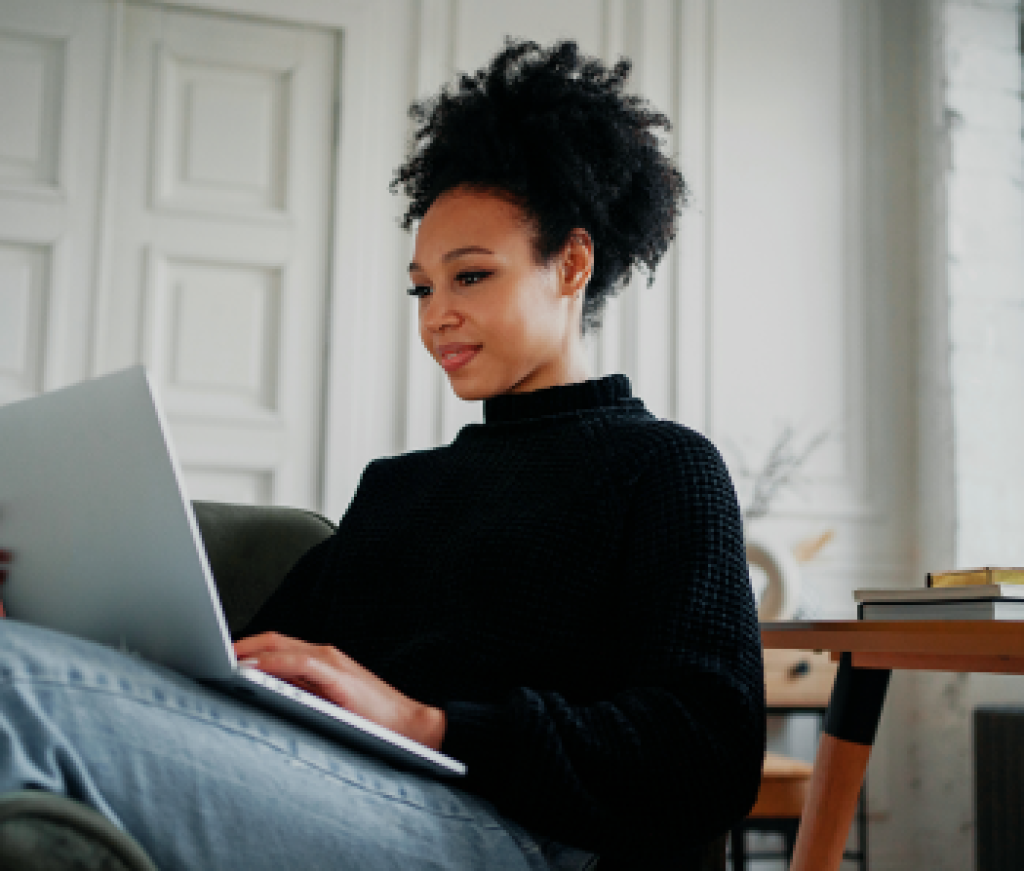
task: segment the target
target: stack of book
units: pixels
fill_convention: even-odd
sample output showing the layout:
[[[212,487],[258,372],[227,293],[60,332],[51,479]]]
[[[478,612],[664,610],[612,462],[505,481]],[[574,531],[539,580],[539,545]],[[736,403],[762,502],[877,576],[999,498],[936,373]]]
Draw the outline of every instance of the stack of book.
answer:
[[[926,587],[907,589],[861,589],[854,592],[860,619],[868,620],[1024,620],[1024,568],[982,568],[929,574]]]

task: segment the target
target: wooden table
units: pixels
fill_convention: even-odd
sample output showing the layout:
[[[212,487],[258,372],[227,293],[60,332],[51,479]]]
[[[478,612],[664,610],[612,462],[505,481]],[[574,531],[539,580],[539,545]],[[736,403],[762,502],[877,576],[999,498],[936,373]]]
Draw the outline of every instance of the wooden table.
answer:
[[[838,871],[880,718],[892,669],[1024,674],[1024,621],[808,621],[760,624],[764,649],[829,651],[839,662],[791,867],[792,871]]]

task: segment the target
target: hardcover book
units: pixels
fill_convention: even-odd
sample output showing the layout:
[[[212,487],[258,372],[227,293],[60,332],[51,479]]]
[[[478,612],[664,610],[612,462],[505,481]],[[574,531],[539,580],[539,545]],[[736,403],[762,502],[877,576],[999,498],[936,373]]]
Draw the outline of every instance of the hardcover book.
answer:
[[[869,602],[860,605],[860,618],[864,620],[1024,620],[1024,599],[979,599],[971,601],[955,600],[920,602]]]
[[[927,586],[936,588],[1002,584],[1013,584],[1024,585],[1024,568],[1014,567],[999,568],[995,567],[978,568],[947,571],[927,574]]]
[[[877,589],[859,589],[854,591],[855,601],[859,603],[890,603],[909,604],[980,600],[1024,600],[1024,585],[1014,584],[988,584],[958,587],[891,588]]]

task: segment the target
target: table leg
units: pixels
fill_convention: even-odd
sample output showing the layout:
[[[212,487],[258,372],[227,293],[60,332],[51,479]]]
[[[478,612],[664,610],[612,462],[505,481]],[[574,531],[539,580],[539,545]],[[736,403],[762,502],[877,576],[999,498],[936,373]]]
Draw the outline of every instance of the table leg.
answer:
[[[815,762],[807,799],[802,816],[791,871],[838,871],[854,815],[881,713],[891,672],[883,669],[853,668],[851,654],[843,653],[841,658]]]

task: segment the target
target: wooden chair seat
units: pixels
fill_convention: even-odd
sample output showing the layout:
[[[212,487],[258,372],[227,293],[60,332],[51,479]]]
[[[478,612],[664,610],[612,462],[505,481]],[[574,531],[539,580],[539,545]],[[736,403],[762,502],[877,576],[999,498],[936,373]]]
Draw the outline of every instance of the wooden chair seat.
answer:
[[[784,855],[788,864],[792,858],[799,822],[807,797],[813,766],[806,762],[769,751],[765,754],[759,791],[754,807],[743,822],[730,833],[732,871],[745,871],[748,859],[762,858],[763,854],[747,854],[745,835],[746,831],[767,831],[782,835],[784,842]]]
[[[769,751],[765,755],[760,788],[755,805],[747,818],[752,819],[766,819],[799,818],[802,813],[813,768],[811,764],[801,760],[791,758]]]
[[[787,864],[791,861],[800,820],[807,798],[813,766],[807,762],[768,751],[765,756],[760,787],[755,805],[748,816],[732,830],[730,838],[733,871],[746,870],[748,860],[785,857]],[[766,696],[769,712],[788,713],[823,713],[827,707],[837,668],[829,655],[800,651],[765,649],[764,654]],[[747,832],[774,833],[783,837],[784,851],[756,851],[748,854],[745,836]]]

